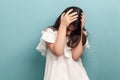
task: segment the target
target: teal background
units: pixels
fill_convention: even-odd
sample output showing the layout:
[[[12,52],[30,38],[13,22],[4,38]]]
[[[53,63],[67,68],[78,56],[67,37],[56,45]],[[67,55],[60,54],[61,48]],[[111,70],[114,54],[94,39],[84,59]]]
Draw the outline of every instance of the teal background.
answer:
[[[90,78],[90,80],[120,80],[120,46],[119,48],[120,42],[120,11],[119,6],[120,0],[0,0],[0,80],[41,80],[43,79],[45,63],[45,58],[41,56],[39,52],[37,52],[35,48],[39,42],[39,37],[40,39],[42,29],[54,23],[56,19],[65,8],[69,6],[77,6],[83,9],[85,13],[86,19],[86,27],[89,33],[89,38],[90,48],[86,50],[85,51],[82,57],[83,61],[83,63]]]

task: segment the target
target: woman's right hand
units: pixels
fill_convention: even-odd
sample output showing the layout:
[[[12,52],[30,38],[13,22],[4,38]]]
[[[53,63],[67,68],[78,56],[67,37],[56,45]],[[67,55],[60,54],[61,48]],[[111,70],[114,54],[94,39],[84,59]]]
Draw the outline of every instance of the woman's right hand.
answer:
[[[64,13],[61,16],[60,26],[64,26],[66,28],[69,26],[70,23],[74,22],[75,20],[77,20],[78,16],[77,12],[72,12],[73,11],[73,9],[70,9],[68,12]],[[71,12],[72,12],[72,13]]]

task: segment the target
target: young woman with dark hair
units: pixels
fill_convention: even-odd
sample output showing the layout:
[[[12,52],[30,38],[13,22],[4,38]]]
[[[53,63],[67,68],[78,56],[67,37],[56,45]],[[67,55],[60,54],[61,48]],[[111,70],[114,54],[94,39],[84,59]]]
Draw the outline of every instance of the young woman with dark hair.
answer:
[[[89,80],[87,73],[83,65],[82,64],[81,57],[84,50],[84,49],[89,47],[87,36],[87,32],[84,26],[85,24],[85,19],[83,11],[79,7],[71,6],[73,7],[69,7],[62,12],[61,14],[57,19],[54,25],[49,27],[46,29],[42,31],[42,35],[40,39],[40,42],[36,48],[37,50],[41,52],[41,54],[46,56],[46,64],[45,71],[44,80]]]

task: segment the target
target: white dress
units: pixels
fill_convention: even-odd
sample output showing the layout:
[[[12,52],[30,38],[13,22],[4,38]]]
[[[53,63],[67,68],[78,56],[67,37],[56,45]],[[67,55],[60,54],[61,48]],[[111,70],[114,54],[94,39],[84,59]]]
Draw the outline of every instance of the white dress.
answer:
[[[71,52],[71,48],[66,45],[64,50],[64,54],[62,56],[58,57],[57,57],[54,55],[53,54],[47,47],[45,42],[54,43],[56,39],[57,35],[57,31],[54,31],[50,28],[48,28],[47,31],[42,31],[42,35],[40,39],[40,42],[36,48],[43,56],[46,56],[46,64],[45,69],[44,80],[89,80],[89,78],[86,71],[83,66],[81,59],[81,57],[78,61],[74,61],[72,58]],[[89,47],[88,41],[87,39],[86,45],[85,43],[84,49]]]

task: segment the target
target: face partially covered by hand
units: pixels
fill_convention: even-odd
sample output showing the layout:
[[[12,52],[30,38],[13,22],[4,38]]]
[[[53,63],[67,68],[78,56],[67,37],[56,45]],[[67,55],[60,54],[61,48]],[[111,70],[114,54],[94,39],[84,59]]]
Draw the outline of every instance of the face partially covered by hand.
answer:
[[[68,27],[67,28],[66,36],[70,36],[70,35],[75,29],[75,27],[71,25]]]

